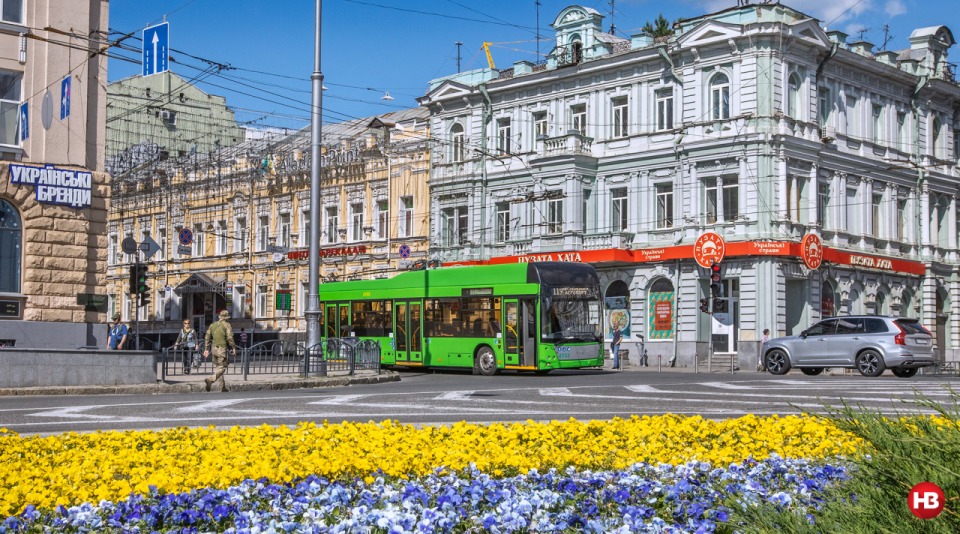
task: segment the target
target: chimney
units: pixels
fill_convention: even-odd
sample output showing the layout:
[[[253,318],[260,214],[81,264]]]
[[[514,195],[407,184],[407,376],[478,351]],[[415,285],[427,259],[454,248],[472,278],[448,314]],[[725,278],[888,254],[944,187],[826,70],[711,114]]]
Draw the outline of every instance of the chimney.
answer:
[[[874,45],[867,41],[863,40],[859,40],[850,44],[851,50],[856,53],[868,57],[873,57],[873,51]]]
[[[847,48],[846,41],[848,34],[838,30],[828,31],[827,35],[830,41],[841,45],[841,48]]]

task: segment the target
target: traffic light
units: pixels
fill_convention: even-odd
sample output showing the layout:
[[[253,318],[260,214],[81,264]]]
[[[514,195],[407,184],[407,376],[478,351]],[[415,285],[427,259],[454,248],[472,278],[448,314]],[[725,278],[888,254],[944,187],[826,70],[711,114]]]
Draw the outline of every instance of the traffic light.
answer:
[[[148,269],[146,265],[136,264],[134,270],[136,274],[135,281],[135,290],[134,292],[140,300],[140,306],[144,306],[150,301],[146,298],[150,290],[147,280],[147,275]]]
[[[710,277],[711,284],[710,285],[711,293],[714,299],[715,299],[721,296],[721,278],[720,274],[721,268],[720,263],[712,262],[710,268],[711,272]]]
[[[707,298],[702,298],[700,301],[700,311],[705,313],[709,313],[710,312],[709,307],[709,299]]]
[[[138,281],[138,265],[132,265],[130,268],[128,288],[128,293],[133,294],[137,294]]]
[[[718,298],[719,299],[714,299],[713,306],[713,314],[723,314],[727,313],[728,307],[728,302],[726,299],[722,299]]]
[[[140,307],[144,307],[150,304],[151,300],[148,298],[150,294],[146,293],[141,293],[139,296],[140,302],[139,300],[139,305]]]

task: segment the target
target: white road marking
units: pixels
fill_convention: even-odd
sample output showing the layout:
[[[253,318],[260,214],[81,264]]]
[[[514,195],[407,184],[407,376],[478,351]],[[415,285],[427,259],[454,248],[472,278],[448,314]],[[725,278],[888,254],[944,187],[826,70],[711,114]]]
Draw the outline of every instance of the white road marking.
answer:
[[[456,391],[446,392],[441,394],[433,399],[438,401],[447,400],[461,401],[466,400],[479,400],[469,398],[476,392],[472,390],[467,391]]]
[[[217,400],[202,402],[191,406],[187,406],[176,409],[175,412],[181,413],[212,412],[230,406],[248,401],[253,399],[226,399],[222,400]]]
[[[716,382],[705,382],[697,384],[697,385],[722,389],[733,390],[750,390],[755,388],[752,386],[745,386],[737,385],[732,383]]]
[[[341,395],[337,396],[332,396],[324,397],[323,400],[306,403],[310,405],[340,405],[349,404],[356,400],[357,400],[370,396],[368,395]]]

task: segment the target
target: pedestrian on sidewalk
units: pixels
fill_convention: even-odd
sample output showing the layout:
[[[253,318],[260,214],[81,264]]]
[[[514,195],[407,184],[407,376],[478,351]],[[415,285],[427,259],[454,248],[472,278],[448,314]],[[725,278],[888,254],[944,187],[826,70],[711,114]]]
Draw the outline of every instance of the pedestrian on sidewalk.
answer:
[[[183,326],[174,345],[174,350],[180,349],[185,351],[182,360],[182,366],[184,374],[189,374],[191,369],[191,362],[198,370],[200,365],[199,359],[194,358],[197,347],[197,332],[191,326],[189,318],[183,321]]]
[[[757,368],[758,372],[766,371],[764,357],[763,347],[769,340],[770,329],[764,329],[762,333],[761,342],[760,355],[759,353]]]
[[[225,384],[224,376],[229,363],[227,352],[227,345],[231,350],[231,355],[236,355],[236,350],[232,328],[227,321],[229,314],[226,310],[219,313],[219,320],[211,325],[207,330],[204,343],[207,348],[204,353],[205,358],[210,356],[212,348],[213,360],[216,367],[214,376],[205,379],[206,391],[210,392],[212,383],[219,383],[220,391],[227,392],[228,390]]]
[[[613,368],[616,370],[622,370],[621,365],[619,351],[623,336],[619,326],[615,326],[611,342],[611,349],[614,361]]]
[[[121,314],[118,313],[113,316],[114,323],[110,330],[108,342],[107,350],[124,350],[129,328],[121,322]]]

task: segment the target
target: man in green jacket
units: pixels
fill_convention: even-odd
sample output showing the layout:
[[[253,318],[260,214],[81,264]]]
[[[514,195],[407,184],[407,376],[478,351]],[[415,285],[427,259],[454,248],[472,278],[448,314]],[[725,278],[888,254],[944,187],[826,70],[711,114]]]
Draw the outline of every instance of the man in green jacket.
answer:
[[[205,343],[206,349],[204,353],[205,358],[210,356],[212,346],[213,360],[216,367],[215,375],[205,379],[206,391],[210,392],[212,383],[219,383],[221,392],[228,392],[223,376],[227,369],[229,362],[227,354],[227,346],[229,345],[232,355],[236,356],[236,351],[232,328],[228,322],[229,314],[226,310],[219,313],[219,320],[211,325],[208,329],[205,336]]]

